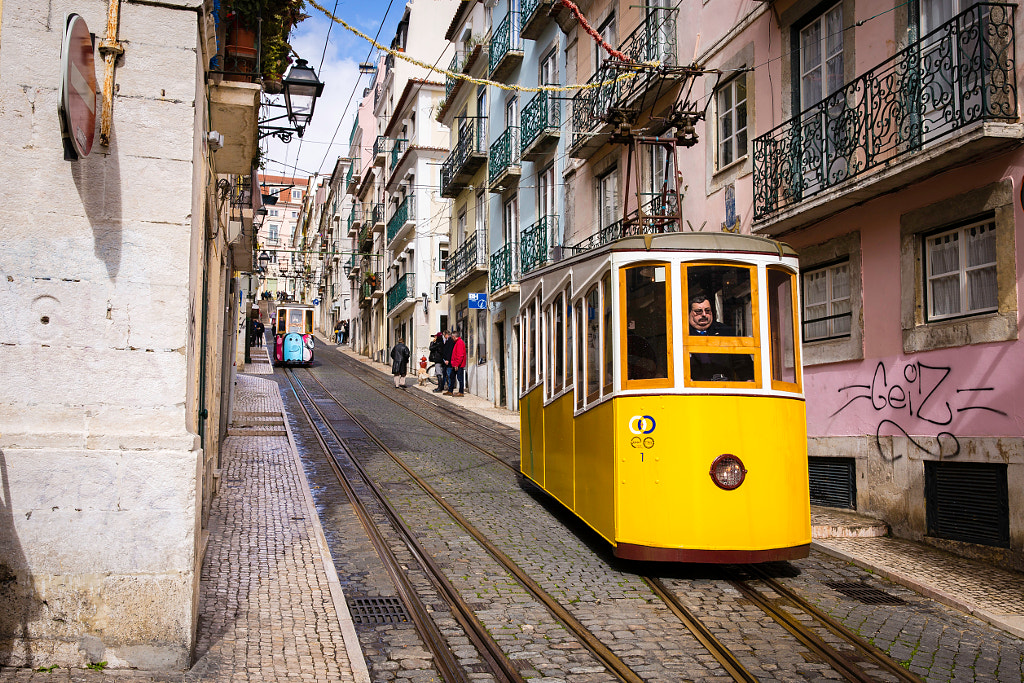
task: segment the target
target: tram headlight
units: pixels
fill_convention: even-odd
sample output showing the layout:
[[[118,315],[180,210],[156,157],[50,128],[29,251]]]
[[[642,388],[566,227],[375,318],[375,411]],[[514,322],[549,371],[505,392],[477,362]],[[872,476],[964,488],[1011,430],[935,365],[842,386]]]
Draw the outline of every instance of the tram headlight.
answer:
[[[747,471],[738,457],[731,454],[722,454],[715,459],[711,466],[710,473],[712,479],[716,485],[725,490],[733,490],[739,487],[743,483]]]

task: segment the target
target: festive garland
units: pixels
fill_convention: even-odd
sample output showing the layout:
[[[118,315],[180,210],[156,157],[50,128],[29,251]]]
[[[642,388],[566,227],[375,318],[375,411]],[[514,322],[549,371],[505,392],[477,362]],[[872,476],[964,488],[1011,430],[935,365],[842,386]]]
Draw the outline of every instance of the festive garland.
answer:
[[[320,5],[314,0],[306,0],[309,4],[332,20],[351,32],[367,41],[376,48],[394,57],[454,79],[461,80],[480,85],[490,85],[506,91],[529,92],[566,92],[599,88],[637,77],[641,69],[656,68],[662,63],[657,60],[641,63],[633,63],[622,53],[608,45],[585,20],[577,7],[567,0],[560,1],[574,11],[584,27],[612,56],[626,63],[634,66],[635,70],[621,75],[613,79],[591,83],[560,86],[554,85],[542,85],[534,87],[528,87],[512,84],[506,84],[485,79],[481,79],[447,69],[441,69],[411,57],[403,52],[387,48]]]

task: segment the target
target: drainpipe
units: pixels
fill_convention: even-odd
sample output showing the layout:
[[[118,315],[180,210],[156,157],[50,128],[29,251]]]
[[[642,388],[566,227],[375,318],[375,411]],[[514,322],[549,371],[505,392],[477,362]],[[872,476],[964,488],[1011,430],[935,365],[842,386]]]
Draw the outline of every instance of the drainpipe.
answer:
[[[98,49],[105,62],[105,67],[103,87],[103,104],[100,128],[100,144],[109,148],[112,120],[112,111],[114,91],[114,75],[117,58],[125,52],[118,39],[119,15],[121,0],[109,0],[106,37],[99,45]]]

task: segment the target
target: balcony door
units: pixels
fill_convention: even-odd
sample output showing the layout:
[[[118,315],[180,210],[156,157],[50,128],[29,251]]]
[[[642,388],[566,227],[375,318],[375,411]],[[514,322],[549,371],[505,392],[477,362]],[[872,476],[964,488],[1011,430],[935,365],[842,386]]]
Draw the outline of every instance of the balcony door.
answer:
[[[800,168],[800,194],[812,194],[827,186],[847,177],[849,148],[852,136],[847,128],[852,123],[845,115],[849,110],[843,93],[844,77],[844,39],[842,5],[839,3],[817,16],[799,31],[799,104],[803,113],[800,125],[801,136],[800,159],[794,164]]]
[[[920,142],[924,143],[984,115],[982,71],[985,58],[978,22],[987,20],[988,10],[979,8],[954,20],[957,15],[975,4],[972,0],[920,0],[920,97],[918,103],[921,119]]]
[[[645,6],[647,10],[645,21],[646,47],[643,61],[657,60],[663,64],[675,65],[675,52],[674,48],[675,38],[675,24],[669,0],[648,0]]]

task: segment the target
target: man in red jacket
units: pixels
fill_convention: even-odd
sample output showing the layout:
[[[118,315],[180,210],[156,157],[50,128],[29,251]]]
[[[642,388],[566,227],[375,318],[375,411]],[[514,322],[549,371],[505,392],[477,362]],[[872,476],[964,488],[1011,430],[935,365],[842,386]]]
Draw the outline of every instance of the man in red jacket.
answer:
[[[444,393],[448,395],[452,395],[460,397],[464,396],[465,369],[467,364],[467,353],[465,343],[461,338],[461,334],[457,328],[452,334],[455,341],[452,351],[450,366],[452,374],[449,380],[448,390]],[[456,379],[458,382],[458,392],[453,394]]]

